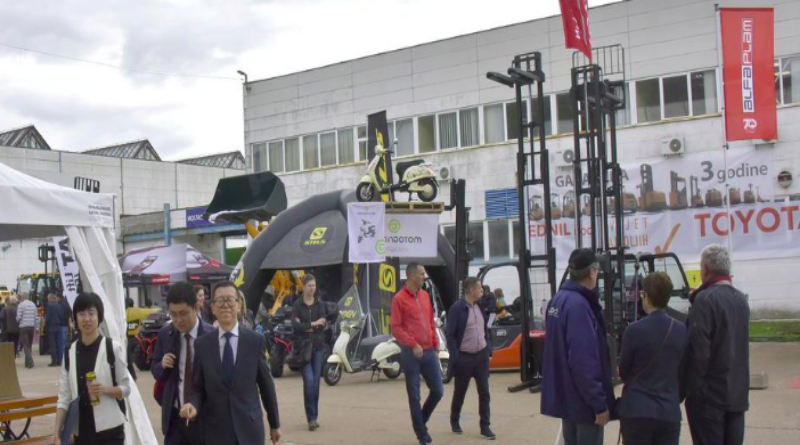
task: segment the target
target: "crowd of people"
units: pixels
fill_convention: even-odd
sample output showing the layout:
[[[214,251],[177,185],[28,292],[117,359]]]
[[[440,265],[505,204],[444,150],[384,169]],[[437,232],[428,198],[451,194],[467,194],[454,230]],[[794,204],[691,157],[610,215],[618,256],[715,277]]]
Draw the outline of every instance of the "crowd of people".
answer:
[[[710,245],[701,254],[701,286],[690,295],[691,309],[686,323],[677,321],[665,311],[674,286],[665,272],[653,272],[642,280],[642,305],[647,316],[626,327],[617,370],[612,369],[608,335],[597,289],[598,257],[589,249],[576,250],[569,258],[569,278],[546,306],[541,413],[561,420],[560,441],[566,445],[602,445],[605,425],[619,419],[621,440],[626,444],[679,444],[682,416],[680,406],[684,402],[693,444],[742,444],[748,400],[749,365],[748,334],[749,308],[745,296],[732,285],[730,256],[724,246]],[[203,288],[180,282],[171,286],[165,300],[172,321],[159,330],[152,370],[155,381],[153,393],[161,408],[161,426],[165,445],[214,444],[252,444],[277,443],[281,437],[277,395],[268,364],[266,337],[255,331],[241,292],[231,281],[217,282],[207,299]],[[449,415],[452,433],[462,434],[461,413],[470,384],[474,378],[478,397],[479,433],[484,439],[496,439],[490,420],[489,362],[492,352],[489,328],[493,319],[506,306],[502,290],[488,291],[478,278],[470,277],[464,281],[464,297],[448,308],[445,334],[450,360],[447,377],[441,374],[434,308],[425,287],[425,267],[413,262],[406,266],[407,281],[392,300],[391,330],[400,348],[412,430],[419,445],[433,443],[427,424],[444,394],[444,377],[455,380]],[[71,428],[76,444],[122,444],[125,440],[126,399],[132,384],[123,347],[99,334],[105,311],[101,298],[92,292],[81,292],[71,307],[51,294],[44,313],[53,366],[61,367],[56,425],[56,445],[64,428]],[[302,361],[303,398],[308,429],[315,432],[319,427],[320,381],[326,353],[324,336],[327,314],[313,274],[304,275],[302,293],[293,303],[291,320]],[[3,334],[26,354],[25,366],[33,366],[31,350],[37,307],[23,295],[10,298],[0,312]],[[612,381],[615,374],[624,382],[621,398],[616,398]],[[66,344],[71,319],[77,331],[75,342]],[[76,421],[67,425],[70,410],[77,412]],[[262,407],[266,412],[269,429],[264,428]],[[422,383],[429,389],[423,400]]]

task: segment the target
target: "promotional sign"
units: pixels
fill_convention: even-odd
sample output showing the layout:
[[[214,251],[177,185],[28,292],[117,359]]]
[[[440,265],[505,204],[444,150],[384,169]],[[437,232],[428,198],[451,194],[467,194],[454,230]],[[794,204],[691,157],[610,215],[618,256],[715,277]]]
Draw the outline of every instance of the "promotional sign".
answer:
[[[383,245],[378,245],[379,252],[384,252],[386,256],[402,258],[406,257],[421,258],[436,257],[438,252],[438,214],[391,214],[386,217],[386,228]]]
[[[206,211],[206,207],[195,207],[191,208],[186,208],[186,228],[189,229],[203,227],[208,226],[213,224],[211,222],[203,218],[203,215]]]
[[[354,264],[363,263],[378,263],[384,261],[386,256],[381,247],[384,235],[385,221],[385,203],[364,203],[350,202],[348,206],[349,261]]]
[[[560,5],[565,38],[565,47],[581,51],[591,62],[592,60],[592,51],[590,34],[588,13],[589,11],[588,0],[560,0]]]
[[[766,140],[777,140],[777,124],[774,55],[774,12],[772,8],[721,8],[720,14],[723,60],[723,72],[726,134],[728,141],[761,139]]]
[[[53,242],[55,246],[57,260],[62,284],[63,294],[71,306],[77,297],[78,291],[79,270],[78,265],[71,252],[69,244],[69,239],[66,237],[54,237]]]
[[[800,255],[800,203],[774,202],[771,150],[736,149],[728,151],[727,169],[721,151],[697,153],[677,158],[661,158],[648,163],[623,164],[624,241],[632,253],[670,251],[679,255],[684,262],[698,262],[701,249],[712,242],[727,245],[729,226],[736,259],[755,259],[785,257]],[[553,219],[551,228],[558,262],[564,264],[575,245],[575,216],[582,217],[582,240],[584,246],[591,245],[591,229],[587,201],[576,203],[574,197],[572,172],[553,171]],[[531,190],[529,200],[531,250],[536,253],[543,253],[545,229],[540,186]],[[611,243],[616,229],[611,221]],[[728,199],[730,203],[730,215],[726,215]]]
[[[375,146],[379,145],[385,148],[391,148],[392,141],[389,141],[386,111],[381,112],[368,115],[367,132],[368,136],[367,145],[367,157],[370,164],[375,157]],[[377,161],[378,165],[375,171],[378,184],[382,187],[390,186],[393,182],[393,174],[392,159],[390,155],[386,155]],[[384,203],[393,200],[393,194],[385,193],[381,193],[381,199]]]

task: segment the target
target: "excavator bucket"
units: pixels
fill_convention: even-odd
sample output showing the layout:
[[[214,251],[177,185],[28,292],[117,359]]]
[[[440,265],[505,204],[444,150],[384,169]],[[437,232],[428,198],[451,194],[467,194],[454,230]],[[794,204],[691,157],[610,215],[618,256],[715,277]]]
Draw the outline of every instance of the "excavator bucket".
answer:
[[[284,185],[280,178],[270,172],[261,172],[252,174],[223,178],[218,183],[214,196],[202,218],[212,221],[217,220],[233,223],[246,223],[250,220],[266,221],[275,216],[287,208],[287,199]]]

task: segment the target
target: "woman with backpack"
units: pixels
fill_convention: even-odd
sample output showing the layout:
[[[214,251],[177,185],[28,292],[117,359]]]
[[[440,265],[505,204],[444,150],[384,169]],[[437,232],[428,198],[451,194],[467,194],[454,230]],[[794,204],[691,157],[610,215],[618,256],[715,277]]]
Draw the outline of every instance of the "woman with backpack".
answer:
[[[119,344],[99,334],[98,325],[104,321],[104,310],[102,301],[97,294],[84,292],[77,297],[73,305],[73,315],[76,327],[80,335],[69,347],[62,366],[59,390],[58,407],[55,426],[55,445],[61,445],[61,434],[63,428],[72,428],[76,445],[90,444],[95,445],[121,445],[125,443],[124,425],[126,418],[124,399],[131,393],[130,382],[128,375],[125,352]],[[77,422],[73,425],[64,425],[72,402],[77,403]]]

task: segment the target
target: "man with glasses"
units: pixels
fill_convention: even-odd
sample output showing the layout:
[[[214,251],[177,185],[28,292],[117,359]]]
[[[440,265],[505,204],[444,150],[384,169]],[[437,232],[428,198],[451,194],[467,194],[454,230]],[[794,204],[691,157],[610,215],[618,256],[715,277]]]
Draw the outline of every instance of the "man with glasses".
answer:
[[[603,429],[610,419],[610,413],[614,412],[614,394],[611,377],[611,369],[603,315],[596,287],[599,269],[594,252],[586,248],[575,250],[569,258],[569,278],[548,304],[546,312],[546,332],[544,353],[541,410],[542,414],[562,419],[563,438],[566,445],[603,445]]]
[[[270,440],[276,444],[280,438],[278,405],[275,389],[266,359],[265,337],[248,329],[241,329],[238,323],[238,289],[232,281],[221,281],[216,284],[212,293],[211,308],[220,326],[195,342],[196,356],[193,366],[193,389],[188,401],[181,409],[180,417],[192,421],[199,415],[209,414],[201,421],[209,425],[204,434],[206,443],[218,445],[262,445],[266,442],[261,404],[265,407],[270,428]]]
[[[189,401],[192,389],[195,341],[204,334],[213,331],[213,327],[200,319],[196,295],[192,286],[187,283],[177,283],[170,287],[167,297],[167,303],[172,322],[159,330],[151,371],[162,391],[156,391],[157,400],[162,408],[162,429],[165,445],[194,445],[202,442],[201,422],[192,422],[189,426],[179,415],[180,406]]]

